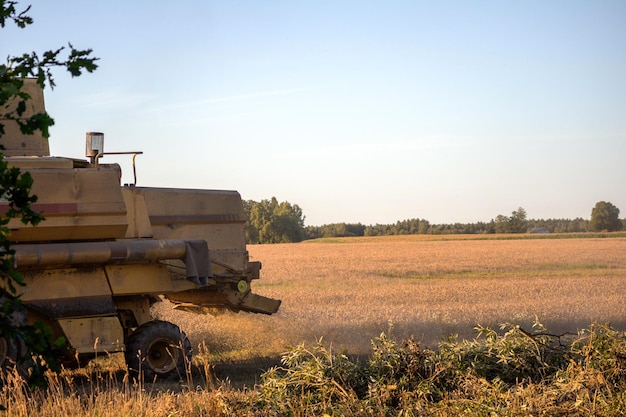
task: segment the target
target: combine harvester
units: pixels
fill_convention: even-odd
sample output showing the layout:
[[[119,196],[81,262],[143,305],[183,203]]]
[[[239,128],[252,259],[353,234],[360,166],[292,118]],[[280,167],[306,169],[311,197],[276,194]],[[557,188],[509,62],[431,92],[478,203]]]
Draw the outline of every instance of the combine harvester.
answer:
[[[31,192],[39,198],[31,207],[46,217],[38,226],[25,226],[16,218],[9,223],[17,270],[23,275],[27,285],[18,289],[27,311],[27,322],[41,321],[51,327],[55,336],[63,336],[67,342],[63,363],[78,366],[102,353],[124,352],[129,370],[133,375],[142,374],[145,380],[176,378],[184,374],[186,361],[191,358],[191,343],[177,325],[152,318],[150,306],[164,299],[171,301],[175,308],[198,312],[216,308],[266,314],[276,313],[281,302],[251,293],[251,281],[259,278],[261,263],[249,261],[245,240],[245,213],[239,192],[231,191],[140,187],[120,184],[121,170],[120,165],[99,163],[104,155],[103,133],[87,133],[86,160],[50,156],[48,141],[40,135],[22,135],[14,122],[3,121],[6,134],[0,138],[6,162],[24,172],[29,172],[35,181]],[[31,97],[27,116],[44,111],[43,91],[32,80],[26,80],[25,89]],[[7,340],[0,339],[0,360],[4,361],[18,357],[16,346]],[[0,199],[0,210],[6,210],[7,202]],[[135,152],[131,152],[134,167]]]

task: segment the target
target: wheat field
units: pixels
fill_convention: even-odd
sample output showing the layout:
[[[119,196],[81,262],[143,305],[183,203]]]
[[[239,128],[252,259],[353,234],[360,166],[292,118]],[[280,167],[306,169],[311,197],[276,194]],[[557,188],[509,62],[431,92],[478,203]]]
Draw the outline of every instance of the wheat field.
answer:
[[[476,324],[494,327],[503,322],[513,322],[530,327],[537,318],[553,333],[574,332],[595,322],[611,322],[613,328],[626,328],[626,237],[559,239],[491,239],[462,236],[446,237],[406,236],[401,237],[336,239],[312,241],[295,244],[257,245],[249,247],[251,258],[263,262],[262,277],[253,287],[256,293],[283,300],[280,311],[272,316],[227,313],[217,316],[203,315],[174,311],[165,303],[156,304],[154,314],[181,326],[196,348],[195,369],[204,370],[202,375],[191,371],[181,383],[131,382],[124,370],[123,357],[115,355],[92,361],[86,369],[49,375],[49,390],[29,391],[17,375],[10,375],[0,390],[0,405],[5,406],[7,415],[22,417],[37,415],[44,417],[74,416],[211,416],[256,415],[261,411],[252,404],[259,375],[277,362],[287,347],[304,343],[313,344],[323,337],[324,344],[356,355],[371,354],[371,340],[384,332],[398,340],[412,337],[430,346],[451,334],[473,339]],[[509,408],[519,415],[537,398],[538,385],[511,391],[515,399]],[[434,415],[457,415],[453,408],[439,412],[435,403]],[[504,395],[499,388],[486,394],[489,405],[493,396]],[[292,404],[294,415],[309,415],[297,404]],[[560,402],[549,400],[546,410]]]
[[[429,347],[448,335],[457,334],[464,338],[473,338],[476,324],[496,327],[501,323],[512,322],[529,327],[538,319],[553,333],[575,332],[593,322],[609,323],[618,328],[626,328],[626,238],[518,239],[475,239],[470,236],[442,237],[416,236],[391,237],[350,238],[310,241],[295,244],[249,245],[250,259],[263,262],[261,279],[253,284],[253,290],[259,294],[283,300],[279,312],[273,316],[227,313],[214,317],[171,311],[166,304],[158,307],[157,315],[180,325],[187,333],[194,345],[205,342],[213,362],[233,362],[278,357],[289,345],[320,340],[353,354],[368,354],[373,338],[384,332],[398,339],[413,337]]]

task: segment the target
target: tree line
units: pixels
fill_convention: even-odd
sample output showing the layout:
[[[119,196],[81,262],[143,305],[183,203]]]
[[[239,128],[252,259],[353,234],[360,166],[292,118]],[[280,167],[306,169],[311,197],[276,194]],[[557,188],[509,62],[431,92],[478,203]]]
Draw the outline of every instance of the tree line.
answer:
[[[568,219],[528,219],[526,210],[520,207],[512,212],[510,216],[500,214],[488,222],[441,224],[431,224],[428,220],[416,218],[403,220],[390,224],[365,225],[360,223],[336,223],[317,226],[304,226],[305,217],[299,205],[286,202],[280,202],[273,196],[271,199],[258,202],[251,200],[244,201],[244,207],[248,220],[246,231],[247,242],[252,244],[265,243],[288,243],[319,238],[426,234],[436,235],[447,234],[494,234],[517,233],[575,233],[626,230],[626,219],[619,219],[620,210],[610,202],[600,201],[592,208],[590,221],[582,218]]]

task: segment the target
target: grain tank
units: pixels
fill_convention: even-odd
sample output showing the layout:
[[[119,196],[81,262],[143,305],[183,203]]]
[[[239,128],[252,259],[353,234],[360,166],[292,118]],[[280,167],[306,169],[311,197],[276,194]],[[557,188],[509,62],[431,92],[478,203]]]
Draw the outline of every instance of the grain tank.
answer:
[[[27,286],[19,289],[30,322],[40,320],[49,325],[56,336],[63,336],[67,340],[66,364],[79,364],[101,353],[124,352],[129,370],[136,374],[141,373],[146,379],[176,377],[184,370],[185,360],[191,357],[191,346],[183,331],[176,324],[152,319],[151,305],[165,299],[171,301],[175,308],[201,313],[214,308],[265,314],[276,313],[281,302],[251,292],[252,281],[260,277],[261,263],[249,261],[245,240],[245,215],[240,194],[234,191],[138,187],[134,184],[121,186],[121,166],[105,163],[104,135],[97,132],[87,133],[86,160],[50,156],[47,140],[39,135],[23,136],[12,122],[3,121],[6,133],[1,139],[6,162],[32,175],[34,182],[32,191],[38,198],[31,208],[44,214],[45,220],[36,226],[26,226],[14,219],[10,224],[16,268],[24,275]],[[31,97],[28,112],[44,112],[43,93],[31,79],[24,85]],[[0,359],[12,351],[4,340],[0,345]],[[0,200],[0,210],[7,206],[6,200]]]

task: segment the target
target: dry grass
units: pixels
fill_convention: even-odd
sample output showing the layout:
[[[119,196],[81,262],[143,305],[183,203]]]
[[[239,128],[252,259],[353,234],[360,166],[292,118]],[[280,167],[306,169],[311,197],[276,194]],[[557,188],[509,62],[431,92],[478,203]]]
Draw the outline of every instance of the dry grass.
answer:
[[[160,317],[178,324],[186,331],[194,346],[204,344],[208,350],[196,354],[196,365],[215,365],[237,383],[254,384],[248,377],[267,369],[287,348],[303,342],[313,343],[320,337],[337,348],[356,354],[371,354],[371,340],[383,332],[390,332],[397,340],[412,336],[430,346],[451,333],[473,338],[475,324],[494,325],[503,322],[530,324],[538,317],[553,333],[578,330],[594,321],[609,322],[619,329],[626,328],[626,238],[581,239],[473,240],[466,237],[442,240],[420,236],[342,239],[278,245],[259,245],[248,247],[252,258],[263,262],[262,279],[254,284],[254,292],[284,300],[279,313],[273,316],[228,313],[215,317],[172,311],[163,303],[156,311]],[[248,392],[235,390],[214,380],[214,374],[196,375],[181,385],[133,385],[124,378],[120,358],[110,358],[110,364],[92,363],[91,369],[51,377],[51,390],[31,393],[18,383],[7,383],[0,391],[0,403],[7,406],[12,416],[176,416],[241,415],[241,410],[247,410]],[[240,373],[247,374],[239,381]]]
[[[221,394],[228,390],[198,389],[181,386],[171,389],[164,385],[147,384],[132,382],[125,376],[119,373],[101,370],[97,372],[64,372],[60,375],[50,374],[48,380],[49,386],[47,390],[29,390],[23,380],[14,374],[6,376],[0,389],[0,402],[6,409],[5,415],[15,417],[60,417],[70,416],[83,417],[92,416],[107,417],[130,416],[223,416],[227,411]],[[229,395],[235,396],[241,394],[230,391]]]
[[[473,327],[478,324],[492,326],[505,322],[531,325],[536,317],[553,332],[576,331],[594,321],[611,323],[618,328],[626,327],[626,238],[581,239],[471,240],[464,238],[453,240],[438,240],[422,236],[335,239],[328,241],[310,241],[297,244],[255,245],[249,247],[252,259],[263,261],[262,278],[253,286],[254,292],[284,300],[279,313],[271,317],[229,313],[216,317],[170,312],[162,308],[159,313],[183,326],[194,343],[205,340],[216,361],[251,360],[264,357],[277,357],[285,348],[306,341],[312,342],[321,337],[327,342],[356,354],[369,353],[371,339],[391,329],[397,339],[413,336],[427,345],[433,345],[448,334],[457,333],[464,337],[474,337]]]

